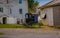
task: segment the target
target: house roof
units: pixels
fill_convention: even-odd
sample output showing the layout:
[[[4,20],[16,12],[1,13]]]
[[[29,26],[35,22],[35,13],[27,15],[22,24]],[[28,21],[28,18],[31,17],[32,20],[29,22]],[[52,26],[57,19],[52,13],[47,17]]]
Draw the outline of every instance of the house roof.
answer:
[[[53,0],[54,1],[51,1],[40,7],[38,8],[42,9],[50,7],[59,6],[60,6],[60,2],[57,2]]]

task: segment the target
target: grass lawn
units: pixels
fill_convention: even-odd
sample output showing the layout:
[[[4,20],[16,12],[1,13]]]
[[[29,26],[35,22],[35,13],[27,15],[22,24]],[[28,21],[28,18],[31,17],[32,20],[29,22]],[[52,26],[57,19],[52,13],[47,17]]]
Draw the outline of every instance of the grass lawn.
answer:
[[[22,24],[0,24],[0,28],[27,28],[27,26],[25,26]],[[35,23],[30,27],[33,28],[37,28],[42,26],[44,24],[40,23],[41,24],[37,23]],[[28,24],[28,26],[29,26],[29,25]]]
[[[4,35],[4,33],[0,32],[0,35]]]
[[[21,24],[20,25],[16,24],[0,24],[0,28],[23,28],[26,27]]]
[[[60,29],[60,25],[55,25],[55,28]]]
[[[35,23],[31,26],[34,28],[39,28],[44,25],[41,23]]]

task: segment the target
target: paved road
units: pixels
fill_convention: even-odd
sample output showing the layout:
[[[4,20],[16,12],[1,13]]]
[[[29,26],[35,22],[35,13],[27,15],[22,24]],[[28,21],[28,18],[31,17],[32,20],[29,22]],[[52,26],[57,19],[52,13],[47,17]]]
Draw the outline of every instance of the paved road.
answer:
[[[25,29],[21,28],[20,29],[18,28],[10,29],[12,28],[7,29],[7,28],[2,29],[4,28],[0,29],[0,32],[4,32],[6,34],[4,35],[0,35],[0,38],[60,38],[60,30],[50,30],[38,29],[27,29],[27,28]]]

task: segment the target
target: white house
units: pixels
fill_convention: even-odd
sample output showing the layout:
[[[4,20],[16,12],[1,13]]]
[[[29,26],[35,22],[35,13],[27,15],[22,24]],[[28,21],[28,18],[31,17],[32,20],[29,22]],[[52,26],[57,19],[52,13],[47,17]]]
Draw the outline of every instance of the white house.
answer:
[[[20,23],[18,24],[25,23],[25,14],[28,13],[28,4],[27,0],[0,0],[0,23],[5,24],[15,24]]]

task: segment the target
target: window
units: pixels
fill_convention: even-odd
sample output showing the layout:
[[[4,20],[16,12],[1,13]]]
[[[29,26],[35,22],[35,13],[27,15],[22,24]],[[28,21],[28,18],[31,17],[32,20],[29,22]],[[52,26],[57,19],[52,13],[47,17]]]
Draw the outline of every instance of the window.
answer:
[[[22,0],[19,0],[19,4],[22,4]]]
[[[0,12],[3,12],[3,8],[0,8]]]
[[[19,13],[22,14],[22,9],[19,9]]]
[[[26,18],[28,18],[28,15],[26,15]]]

